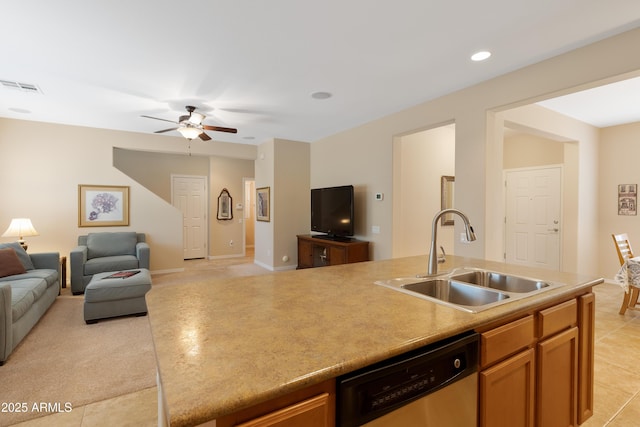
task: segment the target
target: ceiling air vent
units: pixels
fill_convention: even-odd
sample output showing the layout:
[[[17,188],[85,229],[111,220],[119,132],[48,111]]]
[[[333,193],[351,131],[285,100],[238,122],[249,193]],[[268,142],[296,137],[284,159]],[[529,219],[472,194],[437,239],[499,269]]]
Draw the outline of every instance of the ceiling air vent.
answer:
[[[6,88],[17,90],[30,93],[42,93],[42,92],[37,85],[33,84],[19,82],[6,80],[0,80],[0,84]]]

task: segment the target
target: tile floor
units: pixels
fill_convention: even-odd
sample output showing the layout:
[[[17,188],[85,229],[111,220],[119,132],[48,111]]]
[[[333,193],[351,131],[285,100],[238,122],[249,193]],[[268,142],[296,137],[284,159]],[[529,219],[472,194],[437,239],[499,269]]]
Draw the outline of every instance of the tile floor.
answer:
[[[629,310],[624,316],[617,313],[622,299],[622,290],[618,285],[605,284],[593,288],[596,295],[595,392],[595,409],[593,417],[582,425],[588,427],[623,427],[640,425],[640,370],[636,369],[635,363],[640,353],[640,311]],[[56,426],[73,427],[118,426],[152,427],[157,425],[157,391],[155,387],[134,393],[80,407],[67,414],[57,414],[18,424],[24,427]]]

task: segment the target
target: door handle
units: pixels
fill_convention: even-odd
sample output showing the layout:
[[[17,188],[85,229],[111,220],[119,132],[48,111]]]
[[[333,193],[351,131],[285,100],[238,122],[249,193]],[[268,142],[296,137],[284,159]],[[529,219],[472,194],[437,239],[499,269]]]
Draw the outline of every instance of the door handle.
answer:
[[[551,229],[547,229],[547,231],[557,232],[560,230],[557,228],[553,228]]]

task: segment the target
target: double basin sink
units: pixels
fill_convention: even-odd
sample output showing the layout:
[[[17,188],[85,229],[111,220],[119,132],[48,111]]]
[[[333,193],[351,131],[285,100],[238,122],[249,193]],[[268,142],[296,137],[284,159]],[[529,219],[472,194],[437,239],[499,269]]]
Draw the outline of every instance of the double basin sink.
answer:
[[[374,283],[412,295],[469,312],[478,312],[560,286],[550,282],[487,270],[463,268],[448,273],[426,278],[403,278],[380,281]]]

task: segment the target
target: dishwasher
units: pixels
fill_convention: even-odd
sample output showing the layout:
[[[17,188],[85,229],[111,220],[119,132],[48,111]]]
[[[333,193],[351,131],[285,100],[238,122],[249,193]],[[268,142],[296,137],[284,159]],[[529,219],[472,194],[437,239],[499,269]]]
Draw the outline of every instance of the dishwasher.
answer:
[[[478,361],[478,333],[469,332],[421,348],[341,376],[337,380],[337,400],[336,423],[338,427],[353,427],[357,426],[378,427],[461,427],[477,425]]]

